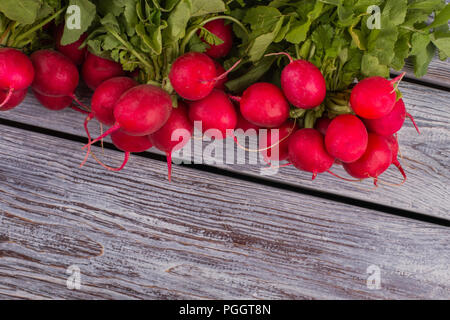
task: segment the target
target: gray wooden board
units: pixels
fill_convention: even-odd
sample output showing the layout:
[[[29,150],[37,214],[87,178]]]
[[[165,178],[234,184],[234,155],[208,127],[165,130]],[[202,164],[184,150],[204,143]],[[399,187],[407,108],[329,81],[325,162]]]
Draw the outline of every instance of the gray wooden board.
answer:
[[[293,299],[349,298],[370,299],[401,298],[413,299],[424,298],[450,299],[449,251],[450,233],[448,228],[320,199],[187,168],[174,167],[174,180],[168,184],[164,163],[136,156],[129,169],[117,174],[103,171],[90,162],[84,171],[75,165],[82,159],[77,142],[0,125],[0,274],[0,298],[20,298],[69,299],[73,298],[130,299],[144,298]],[[67,268],[76,265],[81,270],[81,290],[70,290],[66,288]],[[371,290],[366,287],[367,269],[371,264],[380,268],[381,290]],[[119,151],[105,150],[107,157],[120,157]]]
[[[450,89],[450,66],[449,59],[442,61],[437,58],[433,59],[429,66],[427,74],[423,77],[417,79],[414,74],[414,68],[412,60],[407,60],[404,70],[407,72],[406,78],[415,79],[428,83],[445,87]],[[393,70],[392,72],[395,74],[399,74],[400,72]]]
[[[382,183],[378,189],[373,189],[372,181],[366,181],[362,183],[349,182],[340,180],[327,174],[320,175],[315,181],[311,181],[311,175],[297,170],[292,167],[282,168],[276,176],[260,176],[260,169],[264,164],[254,165],[216,165],[226,170],[242,173],[288,184],[355,198],[430,215],[450,219],[450,195],[449,156],[450,132],[449,128],[450,118],[448,111],[450,98],[450,94],[444,91],[413,84],[402,82],[400,86],[409,112],[414,115],[423,134],[418,135],[413,128],[411,123],[407,119],[405,126],[400,132],[399,137],[403,159],[402,162],[408,175],[408,180],[402,187],[390,186]],[[77,135],[86,136],[82,125],[84,116],[71,110],[65,110],[57,112],[45,110],[30,93],[24,103],[16,109],[0,114],[2,118]],[[390,183],[399,183],[403,179],[393,165],[386,174],[381,176],[382,181]],[[332,171],[345,176],[346,174],[341,167],[335,166]],[[98,125],[93,123],[90,127],[95,137],[98,133]],[[124,171],[137,167],[132,159]],[[111,163],[120,163],[121,156],[111,159],[106,159]],[[82,150],[78,149],[76,154],[81,156]],[[72,167],[79,165],[75,160]],[[158,152],[152,148],[151,152]],[[90,102],[85,98],[86,103]],[[96,163],[91,159],[91,163]]]

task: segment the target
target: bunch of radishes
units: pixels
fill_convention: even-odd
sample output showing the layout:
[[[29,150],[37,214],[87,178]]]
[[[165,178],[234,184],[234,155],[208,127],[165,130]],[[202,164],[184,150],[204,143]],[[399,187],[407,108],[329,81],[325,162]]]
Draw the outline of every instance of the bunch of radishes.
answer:
[[[44,107],[54,110],[60,110],[72,105],[74,99],[82,107],[72,107],[88,114],[84,124],[89,140],[85,162],[91,152],[91,145],[109,135],[116,147],[125,152],[125,160],[120,168],[110,168],[94,157],[105,168],[115,171],[123,169],[131,152],[142,152],[154,146],[167,154],[170,175],[171,154],[176,149],[182,148],[192,136],[194,123],[201,123],[201,130],[207,134],[213,128],[220,133],[214,139],[224,139],[237,128],[246,129],[270,129],[267,138],[260,139],[261,152],[267,162],[288,160],[298,169],[312,173],[314,179],[319,173],[328,172],[334,163],[342,164],[347,172],[356,179],[375,178],[375,184],[379,176],[392,164],[396,165],[406,177],[397,159],[398,149],[397,139],[393,136],[402,126],[407,115],[402,99],[397,100],[396,86],[402,77],[389,81],[380,77],[367,78],[359,82],[352,90],[349,103],[354,113],[337,116],[333,119],[323,118],[318,120],[315,128],[300,128],[296,122],[289,118],[291,107],[307,110],[322,105],[327,94],[325,79],[317,67],[305,60],[293,60],[287,53],[275,53],[287,55],[291,62],[283,69],[281,76],[281,89],[273,84],[265,82],[254,83],[244,91],[241,97],[232,96],[227,93],[224,85],[229,72],[215,59],[225,57],[231,49],[233,38],[231,27],[222,20],[215,20],[203,26],[223,40],[223,44],[211,45],[205,53],[191,52],[182,55],[173,62],[168,76],[171,85],[180,99],[174,108],[172,96],[160,87],[152,84],[139,84],[130,77],[126,77],[119,63],[93,55],[81,46],[87,35],[82,36],[77,42],[66,46],[60,45],[62,26],[57,31],[57,50],[40,50],[32,54],[30,59],[18,50],[6,48],[0,50],[0,110],[11,109],[22,101],[30,84],[34,94]],[[79,81],[79,64],[85,82],[94,92],[90,108],[83,106],[73,95]],[[87,125],[92,118],[111,128],[92,141]],[[271,130],[279,129],[278,141],[274,139]],[[239,102],[239,113],[235,108],[232,99]]]

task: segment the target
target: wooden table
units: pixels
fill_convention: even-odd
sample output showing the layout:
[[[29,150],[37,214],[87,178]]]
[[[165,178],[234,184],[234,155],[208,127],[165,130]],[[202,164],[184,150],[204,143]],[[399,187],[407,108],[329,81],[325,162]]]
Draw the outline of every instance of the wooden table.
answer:
[[[450,177],[449,173],[450,137],[450,63],[437,61],[432,62],[430,75],[419,81],[410,76],[400,85],[409,112],[413,114],[423,133],[419,136],[408,121],[400,133],[401,150],[408,180],[402,187],[383,185],[373,190],[371,182],[349,183],[324,174],[312,183],[309,174],[285,167],[276,176],[260,176],[259,166],[241,165],[184,165],[174,167],[172,183],[167,182],[166,162],[161,155],[153,151],[133,156],[125,170],[119,173],[106,172],[91,159],[83,169],[78,168],[84,155],[81,149],[86,140],[82,125],[84,116],[71,110],[52,112],[42,108],[30,94],[19,108],[0,115],[0,299],[258,299],[395,299],[450,299]],[[104,158],[111,163],[120,163],[123,155],[106,142]],[[394,166],[381,178],[392,183],[402,181]],[[79,268],[81,288],[68,289],[67,278],[73,280]],[[368,280],[379,279],[379,289],[366,285]],[[341,168],[335,168],[336,173],[344,174]]]

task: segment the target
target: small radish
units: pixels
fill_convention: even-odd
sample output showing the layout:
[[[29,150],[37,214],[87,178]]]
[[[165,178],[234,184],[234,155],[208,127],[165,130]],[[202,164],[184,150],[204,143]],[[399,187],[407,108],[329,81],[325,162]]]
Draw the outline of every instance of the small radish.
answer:
[[[166,153],[168,169],[168,180],[171,181],[172,152],[182,149],[188,142],[191,138],[193,133],[193,126],[188,116],[188,110],[186,105],[180,101],[177,108],[173,109],[169,118],[162,128],[149,136],[149,139],[156,148]]]
[[[111,134],[111,139],[114,145],[120,150],[125,152],[124,160],[121,166],[117,168],[113,168],[104,164],[93,155],[94,159],[102,166],[108,170],[117,172],[122,170],[126,165],[129,159],[131,153],[138,153],[146,151],[152,147],[151,143],[147,136],[142,136],[138,137],[132,136],[126,134],[120,130],[116,131]]]
[[[0,106],[0,111],[5,111],[10,110],[21,104],[25,98],[27,93],[27,89],[23,89],[21,90],[14,90],[12,94],[8,101],[1,107]],[[6,91],[0,90],[0,101],[4,101],[8,95],[8,91]]]
[[[407,178],[407,177],[405,172],[398,159],[399,147],[398,141],[396,137],[392,135],[393,136],[386,137],[386,141],[387,141],[390,147],[392,154],[392,164],[396,166],[402,175],[404,179],[405,182]]]
[[[84,127],[88,138],[88,144],[91,143],[91,138],[88,127],[88,122],[95,118],[101,123],[108,126],[113,126],[115,122],[114,111],[115,104],[124,93],[133,87],[137,86],[139,84],[134,80],[127,77],[116,77],[104,81],[95,91],[92,97],[91,104],[91,112],[87,116],[84,123]],[[89,146],[85,158],[80,166],[82,167],[86,162],[90,153],[90,148]]]
[[[225,83],[228,82],[228,77],[226,76],[221,79],[217,81],[214,87],[214,88],[225,91],[226,90]],[[226,70],[225,69],[219,62],[215,61],[214,62],[216,69],[216,77],[220,77],[222,74],[226,74]]]
[[[362,121],[357,117],[353,115],[341,115],[332,120],[328,127],[325,138],[325,143],[327,151],[333,157],[340,160],[345,163],[350,163],[359,159],[366,151],[368,142],[368,132]]]
[[[0,100],[0,108],[5,107],[11,98],[12,98],[14,91],[19,91],[27,89],[33,82],[35,75],[35,71],[32,63],[28,57],[20,51],[12,48],[0,48],[0,91],[7,91],[6,96]]]
[[[94,90],[104,81],[114,77],[124,76],[125,74],[120,64],[114,61],[102,58],[93,54],[88,52],[85,60],[82,67],[82,76],[84,81],[91,90]]]
[[[262,83],[256,83],[252,85],[244,91],[242,98],[240,98],[240,111],[244,118],[250,122],[258,126],[268,128],[274,128],[282,125],[289,118],[289,105],[281,90],[273,84],[261,82]]]
[[[33,90],[41,94],[51,96],[72,96],[79,82],[79,75],[76,67],[71,60],[59,52],[52,50],[41,50],[34,52],[31,56],[31,60],[35,69],[35,78],[32,84]]]
[[[359,116],[366,119],[377,119],[385,116],[389,114],[395,106],[397,97],[395,85],[400,81],[403,75],[390,81],[382,77],[377,76],[364,79],[359,82],[352,90],[350,98],[350,105],[354,112]]]
[[[196,52],[191,52],[185,54],[177,59],[173,64],[170,71],[169,76],[170,81],[174,89],[182,98],[193,101],[203,99],[211,93],[216,83],[213,79],[216,78],[216,68],[213,60],[208,56],[204,54]]]
[[[317,120],[315,125],[315,129],[319,131],[324,137],[332,120],[326,117],[322,117]]]
[[[369,131],[381,135],[386,136],[390,136],[399,131],[402,127],[404,123],[407,115],[411,119],[418,133],[421,134],[413,118],[406,110],[405,105],[402,99],[399,99],[394,106],[394,107],[390,113],[380,118],[376,119],[363,119],[366,126]]]
[[[278,128],[274,129],[269,129],[265,140],[261,134],[260,139],[259,147],[263,149],[270,147],[270,148],[266,150],[262,150],[261,152],[266,162],[273,161],[280,161],[287,160],[289,156],[289,142],[290,138],[298,129],[295,122],[290,119]],[[277,139],[278,140],[274,140],[274,130],[278,130]]]
[[[187,100],[196,101],[203,99],[211,93],[217,83],[226,77],[240,62],[240,60],[226,72],[218,76],[215,63],[210,57],[205,54],[196,52],[189,52],[176,59],[171,68],[169,75],[169,79],[172,86],[179,96]]]
[[[286,53],[277,53],[273,54],[269,54],[266,56],[279,55],[285,55],[289,58],[290,62],[283,70],[281,76],[281,85],[284,93],[289,102],[298,108],[305,109],[311,109],[317,107],[324,101],[326,94],[326,82],[320,70],[313,64],[308,61],[299,59],[294,61],[290,55]]]
[[[313,181],[317,176],[317,174],[328,171],[332,166],[334,162],[334,158],[328,154],[325,148],[324,139],[323,135],[318,131],[314,129],[301,129],[296,132],[290,137],[288,149],[289,149],[289,159],[297,169],[313,173]]]
[[[233,35],[232,28],[230,24],[225,25],[225,20],[221,19],[217,19],[219,20],[214,20],[204,25],[204,28],[219,38],[224,42],[218,45],[208,45],[210,46],[205,53],[212,58],[216,59],[218,58],[222,58],[228,55],[233,45]]]
[[[233,130],[236,128],[237,120],[237,115],[234,106],[226,94],[220,90],[214,89],[208,96],[201,100],[190,103],[189,113],[189,117],[192,122],[201,121],[202,131],[205,132],[211,129],[216,129],[220,131],[223,139],[227,138],[227,130]],[[215,137],[216,139],[220,139],[220,137]]]
[[[87,46],[80,49],[80,47],[86,39],[88,35],[87,33],[82,34],[79,40],[73,43],[66,45],[61,45],[61,39],[63,35],[64,29],[64,24],[61,24],[58,28],[56,34],[56,49],[70,59],[73,63],[77,65],[81,65],[84,61],[86,54],[87,50]]]
[[[79,81],[79,76],[77,68],[73,62],[62,54],[56,51],[44,49],[34,52],[30,58],[33,64],[35,71],[35,75],[34,80],[31,86],[35,95],[40,99],[47,108],[54,110],[60,110],[69,105],[68,101],[69,97],[80,105],[85,107],[77,98],[74,93]]]
[[[367,150],[362,157],[355,162],[342,164],[344,168],[352,177],[360,179],[373,178],[374,180],[374,184],[377,185],[378,177],[387,170],[392,163],[392,153],[391,148],[386,138],[382,136],[373,133],[369,133]]]
[[[92,97],[91,105],[92,113],[88,116],[92,119],[95,118],[104,125],[111,126],[115,123],[114,112],[114,107],[116,103],[123,94],[130,89],[138,85],[136,81],[131,78],[125,77],[115,77],[105,81],[97,87]]]
[[[68,96],[51,96],[39,93],[39,92],[33,89],[33,91],[32,89],[34,95],[41,104],[41,105],[50,110],[57,111],[62,110],[72,105],[72,101],[73,101],[72,97]]]
[[[114,112],[115,124],[102,135],[84,146],[83,149],[104,138],[114,132],[120,129],[125,133],[132,136],[145,136],[153,133],[160,129],[167,121],[172,111],[172,100],[169,94],[161,88],[154,85],[146,84],[131,88],[123,94],[114,106]]]

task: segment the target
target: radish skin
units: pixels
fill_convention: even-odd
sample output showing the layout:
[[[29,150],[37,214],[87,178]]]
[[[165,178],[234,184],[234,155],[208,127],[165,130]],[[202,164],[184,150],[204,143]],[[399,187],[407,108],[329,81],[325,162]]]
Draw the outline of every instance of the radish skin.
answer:
[[[67,57],[76,65],[81,65],[84,61],[87,51],[87,46],[81,49],[80,47],[89,35],[86,33],[82,34],[79,40],[73,43],[66,45],[62,45],[61,42],[64,30],[64,24],[62,24],[57,28],[56,35],[56,49],[61,53]]]
[[[344,163],[343,167],[352,177],[360,179],[373,178],[374,180],[374,184],[377,185],[378,177],[387,170],[392,163],[393,156],[391,148],[386,138],[382,136],[373,133],[369,133],[367,150],[362,157],[355,162],[351,163]]]
[[[0,109],[0,111],[5,111],[10,110],[21,104],[25,98],[27,93],[27,89],[24,89],[20,90],[16,90],[12,92],[10,97],[9,98],[7,102],[6,100],[8,96],[9,92],[10,91],[6,91],[0,90],[0,101],[6,101]]]
[[[185,54],[177,59],[173,64],[170,71],[169,76],[170,81],[174,89],[178,94],[178,95],[187,100],[195,101],[203,99],[211,93],[216,84],[216,67],[213,60],[205,54],[196,52],[191,52]]]
[[[168,169],[168,180],[171,181],[171,172],[172,162],[171,157],[173,152],[183,148],[188,143],[192,136],[194,130],[193,125],[188,116],[188,108],[184,103],[180,101],[177,108],[173,109],[171,114],[168,120],[161,129],[149,136],[149,139],[156,148],[166,153]]]
[[[12,110],[13,103],[8,104],[11,99],[15,99],[16,103],[20,94],[13,97],[15,91],[19,91],[27,89],[33,82],[35,75],[35,71],[32,63],[28,57],[20,51],[12,48],[0,48],[0,91],[5,91],[7,92],[4,98],[0,100],[0,109],[4,107]]]
[[[232,103],[224,92],[220,90],[214,89],[210,95],[201,100],[190,103],[189,113],[189,117],[192,122],[201,122],[202,132],[208,134],[208,130],[214,129],[219,130],[223,139],[227,138],[227,130],[235,130],[237,123],[237,115],[234,107]],[[219,136],[214,138],[219,139]]]
[[[268,128],[274,128],[282,125],[289,118],[289,105],[281,90],[273,84],[261,82],[254,84],[245,90],[241,99],[240,100],[240,111],[244,118],[250,122],[258,126]]]
[[[211,32],[211,33],[215,35],[223,41],[223,43],[218,45],[209,45],[209,48],[205,52],[208,56],[214,59],[222,58],[228,55],[233,45],[233,36],[232,27],[230,24],[226,25],[225,20],[221,19],[217,19],[210,22],[204,25],[204,28]]]
[[[116,77],[124,76],[125,74],[120,64],[114,61],[99,57],[89,52],[88,52],[85,60],[82,67],[82,77],[84,81],[89,88],[94,91],[101,83],[109,79]]]
[[[300,170],[312,173],[313,175],[312,179],[314,180],[318,174],[328,171],[333,166],[334,158],[328,154],[325,148],[324,139],[323,135],[318,131],[314,129],[300,129],[291,136],[289,143],[289,159],[296,168]]]
[[[350,103],[351,107],[358,116],[367,119],[377,119],[388,115],[394,107],[396,102],[396,94],[394,86],[392,82],[382,77],[376,76],[377,77],[372,77],[361,80],[353,89],[350,98]]]
[[[325,137],[325,144],[328,153],[335,158],[345,163],[350,163],[356,161],[363,155],[367,148],[368,142],[368,132],[362,121],[357,117],[353,115],[341,115],[332,120],[327,129]]]

